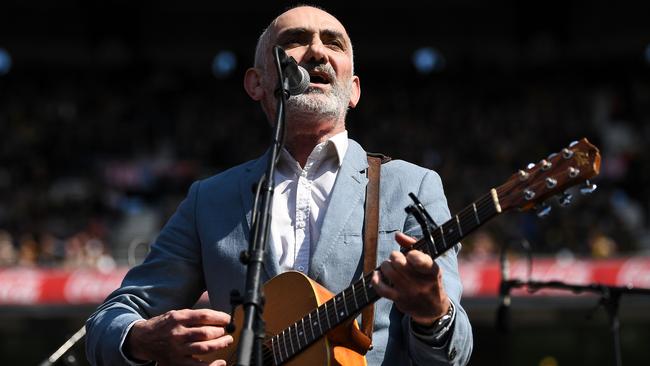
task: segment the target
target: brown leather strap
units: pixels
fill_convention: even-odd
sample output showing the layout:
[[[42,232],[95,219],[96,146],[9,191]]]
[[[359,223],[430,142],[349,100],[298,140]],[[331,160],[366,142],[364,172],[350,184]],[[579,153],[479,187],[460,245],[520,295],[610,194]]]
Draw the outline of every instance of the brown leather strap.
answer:
[[[368,160],[369,167],[367,172],[369,181],[366,188],[366,200],[364,230],[364,262],[363,273],[368,273],[372,271],[376,268],[379,214],[379,204],[380,174],[381,164],[383,160],[381,157],[370,156],[369,153]],[[374,304],[371,304],[362,310],[362,320],[361,329],[366,336],[371,340],[373,331],[374,319]]]

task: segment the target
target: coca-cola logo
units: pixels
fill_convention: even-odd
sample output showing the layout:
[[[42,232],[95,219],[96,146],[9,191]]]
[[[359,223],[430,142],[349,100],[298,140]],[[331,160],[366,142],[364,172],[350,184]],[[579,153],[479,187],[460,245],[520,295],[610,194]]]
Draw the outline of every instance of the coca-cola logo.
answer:
[[[533,267],[533,275],[536,280],[549,281],[562,281],[574,284],[586,284],[591,281],[592,273],[590,264],[582,261],[568,260],[559,260],[548,263],[547,266]]]
[[[529,279],[529,265],[525,260],[514,262],[511,268],[511,274],[512,278],[544,282],[549,281],[559,281],[567,284],[578,285],[586,285],[592,281],[593,273],[592,265],[588,262],[570,259],[563,259],[557,260],[551,259],[533,261],[532,268],[532,272]],[[574,295],[566,290],[554,289],[543,289],[533,292],[537,295],[544,295],[565,296]],[[531,294],[527,289],[517,289],[512,292],[518,295],[527,295]]]
[[[124,276],[124,271],[119,271],[108,274],[104,274],[94,271],[82,270],[78,270],[71,273],[66,283],[64,289],[64,297],[66,302],[71,303],[97,303],[102,301],[113,291],[119,287]]]
[[[41,291],[41,286],[42,280],[41,275],[38,270],[19,268],[0,271],[0,303],[5,304],[33,304],[38,302]]]
[[[618,273],[617,280],[617,284],[624,286],[629,286],[646,288],[650,288],[650,260],[646,258],[640,259],[634,258],[636,259],[630,259],[624,262]]]

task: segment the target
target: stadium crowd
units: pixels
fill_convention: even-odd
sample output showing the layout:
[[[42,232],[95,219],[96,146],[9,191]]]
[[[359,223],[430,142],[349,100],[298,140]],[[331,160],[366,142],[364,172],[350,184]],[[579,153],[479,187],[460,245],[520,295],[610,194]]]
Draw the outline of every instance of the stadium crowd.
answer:
[[[134,243],[149,242],[185,194],[190,182],[254,157],[266,148],[269,133],[262,113],[247,100],[237,77],[218,79],[159,70],[122,76],[107,74],[17,74],[0,77],[0,188],[0,266],[96,267],[106,270],[125,263]],[[533,214],[509,215],[485,226],[478,234],[467,238],[462,254],[466,259],[492,257],[503,243],[527,239],[537,253],[603,257],[649,251],[648,213],[650,208],[650,156],[646,142],[650,140],[650,86],[632,79],[621,82],[584,82],[578,77],[536,77],[495,81],[484,74],[475,77],[424,76],[417,82],[395,81],[390,89],[366,84],[360,106],[349,114],[350,135],[371,151],[378,151],[434,169],[441,174],[452,213],[459,210],[495,186],[504,182],[513,172],[566,146],[571,141],[585,136],[602,149],[603,163],[596,193],[586,198],[576,198],[574,207],[555,211],[548,217],[540,220]]]

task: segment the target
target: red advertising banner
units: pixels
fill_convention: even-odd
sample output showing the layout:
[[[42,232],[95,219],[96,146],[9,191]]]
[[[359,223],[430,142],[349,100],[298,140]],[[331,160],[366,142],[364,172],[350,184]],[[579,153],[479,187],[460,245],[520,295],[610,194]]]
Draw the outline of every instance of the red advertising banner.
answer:
[[[97,304],[119,286],[128,269],[122,268],[106,273],[88,269],[70,270],[13,267],[0,270],[0,305],[93,304]],[[585,285],[593,283],[644,288],[650,288],[650,257],[626,258],[603,260],[557,259],[534,259],[531,276],[528,276],[528,262],[521,259],[510,261],[510,279],[545,281],[559,280],[570,284]],[[492,297],[498,293],[500,272],[498,260],[472,262],[460,261],[459,266],[464,288],[463,297]],[[572,294],[559,290],[542,290],[535,294],[550,296],[563,296]],[[530,295],[525,289],[512,290],[514,295]]]
[[[14,305],[21,304],[77,304],[100,303],[114,290],[119,286],[128,269],[122,268],[106,273],[88,269],[72,270],[28,268],[15,267],[0,270],[0,304],[10,304]]]
[[[641,288],[650,288],[650,257],[599,260],[553,259],[535,259],[530,269],[527,261],[522,259],[509,262],[509,273],[510,279],[545,281],[561,281],[568,284],[585,285],[596,283],[614,286],[625,286]],[[498,292],[501,275],[498,260],[481,262],[459,262],[459,268],[464,288],[463,297],[495,296]],[[535,291],[535,295],[549,295],[558,296],[573,295],[563,290],[546,290]],[[530,295],[526,289],[512,289],[512,295]]]

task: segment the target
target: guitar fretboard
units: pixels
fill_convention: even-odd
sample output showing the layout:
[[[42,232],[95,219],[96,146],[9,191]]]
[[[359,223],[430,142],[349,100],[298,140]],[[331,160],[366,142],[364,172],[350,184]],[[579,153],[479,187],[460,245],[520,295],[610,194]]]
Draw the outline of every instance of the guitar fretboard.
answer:
[[[362,275],[360,279],[279,333],[266,340],[264,344],[265,351],[263,356],[265,365],[280,365],[299,353],[334,328],[356,315],[365,307],[377,301],[380,297],[376,292],[371,283],[373,272]],[[414,244],[412,248],[425,252],[435,259],[451,248],[463,238],[487,221],[501,212],[497,196],[495,189],[462,210],[455,216],[431,232],[432,243],[424,237]]]
[[[501,212],[496,190],[493,190],[462,210],[445,223],[439,226],[431,232],[432,242],[425,238],[421,239],[413,245],[413,248],[425,252],[434,259],[453,247],[457,243],[484,223]]]

